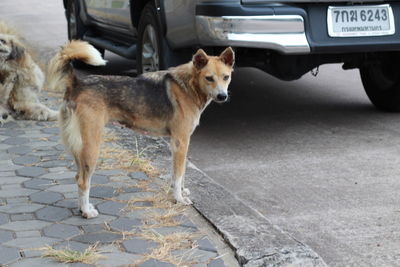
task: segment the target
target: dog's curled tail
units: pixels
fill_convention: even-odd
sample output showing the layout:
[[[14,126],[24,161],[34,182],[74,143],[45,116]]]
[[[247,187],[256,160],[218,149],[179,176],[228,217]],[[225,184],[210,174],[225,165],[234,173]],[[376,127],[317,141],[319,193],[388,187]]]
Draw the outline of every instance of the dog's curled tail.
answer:
[[[102,57],[99,51],[91,45],[84,41],[74,40],[71,41],[58,52],[50,61],[48,65],[47,73],[46,78],[46,88],[50,91],[60,92],[64,92],[69,83],[71,83],[74,76],[73,68],[70,64],[72,60],[78,60],[82,61],[87,64],[95,66],[101,66],[106,64],[106,62]]]

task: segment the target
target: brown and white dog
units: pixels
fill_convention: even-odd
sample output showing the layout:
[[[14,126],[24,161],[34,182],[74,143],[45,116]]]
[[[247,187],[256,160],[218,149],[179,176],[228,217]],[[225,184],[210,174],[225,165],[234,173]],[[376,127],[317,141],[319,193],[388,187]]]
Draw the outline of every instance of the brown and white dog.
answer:
[[[48,108],[39,102],[38,94],[42,88],[44,83],[44,75],[39,66],[34,61],[14,30],[4,23],[0,21],[0,125],[12,119],[12,112],[18,119],[41,120],[56,120],[59,113]]]
[[[213,100],[220,103],[228,99],[228,86],[231,80],[234,62],[234,51],[229,47],[218,56],[208,56],[202,49],[198,50],[189,63],[168,70],[144,74],[135,78],[116,76],[101,76],[91,75],[84,78],[76,78],[70,64],[71,60],[78,59],[92,65],[104,65],[105,63],[98,52],[87,43],[79,41],[72,41],[55,56],[50,63],[49,76],[53,89],[57,83],[59,89],[65,90],[64,102],[60,111],[60,120],[63,142],[75,158],[78,169],[76,177],[79,195],[79,202],[83,217],[89,218],[97,216],[98,212],[89,202],[90,181],[97,161],[104,126],[110,120],[115,120],[134,130],[146,134],[171,137],[170,145],[173,158],[173,178],[174,196],[177,202],[189,205],[193,202],[187,197],[190,193],[188,189],[184,187],[184,177],[186,165],[186,157],[191,136],[199,122],[200,116],[209,103]]]

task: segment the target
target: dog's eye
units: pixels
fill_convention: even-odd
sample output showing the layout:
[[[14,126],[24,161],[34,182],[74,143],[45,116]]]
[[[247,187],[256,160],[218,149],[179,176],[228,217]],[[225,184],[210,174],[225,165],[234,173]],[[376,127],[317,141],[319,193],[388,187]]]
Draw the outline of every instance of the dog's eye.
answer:
[[[0,43],[3,44],[7,43],[6,42],[4,39],[0,39]]]
[[[227,81],[228,80],[230,76],[229,75],[225,75],[223,78],[224,81]]]
[[[214,80],[213,76],[207,76],[205,77],[207,81],[212,82],[214,82]]]

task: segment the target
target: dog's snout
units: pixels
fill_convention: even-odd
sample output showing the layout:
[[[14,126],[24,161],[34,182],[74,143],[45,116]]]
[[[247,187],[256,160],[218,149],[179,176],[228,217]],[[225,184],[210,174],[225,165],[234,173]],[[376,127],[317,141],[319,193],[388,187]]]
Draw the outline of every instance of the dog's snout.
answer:
[[[217,96],[217,100],[223,102],[221,101],[226,101],[228,97],[229,96],[225,93],[219,93]]]
[[[6,113],[2,115],[2,119],[6,120],[8,118],[8,114]]]

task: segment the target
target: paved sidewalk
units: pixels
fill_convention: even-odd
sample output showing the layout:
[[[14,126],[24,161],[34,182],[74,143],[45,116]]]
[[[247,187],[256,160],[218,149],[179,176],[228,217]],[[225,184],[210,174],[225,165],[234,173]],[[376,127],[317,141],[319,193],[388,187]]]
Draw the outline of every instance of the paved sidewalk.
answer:
[[[5,124],[0,129],[0,266],[92,266],[80,263],[70,264],[62,264],[42,255],[49,250],[37,250],[48,245],[56,249],[83,251],[98,241],[97,254],[105,257],[92,264],[98,266],[127,266],[137,264],[141,266],[176,266],[170,262],[181,265],[210,266],[225,266],[215,247],[188,217],[184,207],[172,204],[163,190],[166,181],[158,177],[151,178],[143,172],[132,172],[123,168],[107,170],[97,170],[92,181],[91,200],[100,212],[99,217],[89,220],[81,218],[77,205],[77,188],[74,177],[74,165],[71,157],[65,154],[63,146],[59,144],[59,131],[55,122],[17,121]],[[112,159],[99,160],[100,164],[111,164]],[[109,137],[107,141],[115,147],[115,141]],[[117,163],[125,159],[117,159]]]

